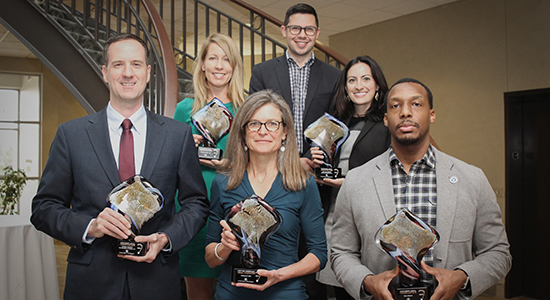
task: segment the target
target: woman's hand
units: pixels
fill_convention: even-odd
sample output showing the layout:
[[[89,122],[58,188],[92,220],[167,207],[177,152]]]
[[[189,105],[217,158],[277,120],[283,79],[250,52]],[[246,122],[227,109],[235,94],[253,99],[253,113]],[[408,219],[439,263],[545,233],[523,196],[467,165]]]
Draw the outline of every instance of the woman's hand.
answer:
[[[314,168],[319,167],[324,163],[324,157],[325,157],[323,153],[320,149],[319,147],[311,147],[310,150],[311,156],[311,160],[312,160],[314,164]]]
[[[257,271],[258,275],[268,278],[264,284],[260,285],[243,283],[231,283],[238,287],[243,287],[262,291],[275,284],[279,282],[317,272],[320,268],[320,262],[316,256],[310,252],[306,256],[299,261],[293,264],[274,270],[270,270],[260,269]]]
[[[232,249],[230,250],[240,251],[241,248],[239,243],[236,237],[233,233],[229,225],[225,220],[220,220],[220,225],[222,226],[221,241],[223,245],[227,248]]]
[[[224,161],[228,160],[224,158],[220,160],[212,159],[213,160],[204,159],[199,159],[200,163],[203,165],[216,170],[217,169],[222,165],[224,164]]]
[[[221,242],[217,243],[213,242],[206,246],[205,251],[205,259],[208,265],[213,268],[224,263],[228,258],[232,251],[240,251],[240,245],[237,239],[231,230],[229,226],[225,220],[221,220],[220,224],[222,227],[221,238]]]
[[[316,181],[318,184],[331,186],[332,187],[340,188],[343,182],[344,182],[344,178],[340,178],[334,179],[325,178],[323,179],[316,179]]]
[[[283,273],[278,270],[272,270],[258,269],[257,274],[263,277],[267,277],[267,281],[263,284],[261,285],[257,284],[241,283],[232,283],[232,285],[234,285],[238,287],[241,287],[262,291],[275,284],[282,281],[286,280],[282,274]]]
[[[203,144],[204,140],[204,137],[201,135],[193,134],[193,137],[196,148],[197,147],[202,144]]]

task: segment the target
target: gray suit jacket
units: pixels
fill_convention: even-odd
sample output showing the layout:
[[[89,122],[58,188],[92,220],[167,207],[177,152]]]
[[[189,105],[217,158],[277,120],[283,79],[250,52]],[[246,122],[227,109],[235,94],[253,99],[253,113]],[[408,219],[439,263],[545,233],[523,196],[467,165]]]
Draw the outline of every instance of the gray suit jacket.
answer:
[[[511,257],[507,238],[494,192],[481,169],[474,167],[434,149],[436,160],[437,188],[437,222],[436,229],[440,235],[440,241],[434,247],[434,267],[449,269],[461,268],[469,275],[471,283],[471,298],[474,298],[505,276],[511,267]],[[360,299],[363,279],[370,274],[375,275],[394,268],[396,264],[393,259],[376,245],[374,238],[376,232],[386,220],[396,213],[388,150],[364,165],[350,171],[339,192],[336,204],[335,221],[332,233],[332,266],[338,279],[355,299]],[[465,293],[460,293],[454,298],[466,298]]]
[[[161,252],[152,263],[138,263],[117,258],[111,251],[113,238],[106,236],[94,240],[92,244],[83,244],[82,239],[88,225],[105,207],[108,193],[121,182],[112,150],[108,130],[106,109],[99,112],[60,125],[50,149],[50,154],[36,195],[33,200],[31,221],[36,228],[72,246],[68,256],[67,276],[64,299],[121,299],[126,275],[132,299],[179,299],[181,295],[177,251],[185,246],[204,225],[209,209],[205,186],[190,127],[186,124],[147,111],[147,137],[141,174],[162,192],[165,202],[164,207],[142,227],[141,234],[146,235],[157,232],[167,233],[172,245],[172,252]],[[175,190],[179,190],[178,199],[183,209],[175,214]]]
[[[334,67],[315,58],[315,61],[311,67],[305,104],[303,124],[304,131],[307,126],[315,121],[326,112],[329,113],[333,111],[333,98],[341,71]],[[266,89],[270,89],[278,93],[285,99],[291,110],[293,106],[292,99],[288,64],[285,55],[255,65],[253,68],[250,83],[250,93]],[[304,142],[303,154],[309,150],[309,145]],[[297,137],[302,139],[304,137]]]

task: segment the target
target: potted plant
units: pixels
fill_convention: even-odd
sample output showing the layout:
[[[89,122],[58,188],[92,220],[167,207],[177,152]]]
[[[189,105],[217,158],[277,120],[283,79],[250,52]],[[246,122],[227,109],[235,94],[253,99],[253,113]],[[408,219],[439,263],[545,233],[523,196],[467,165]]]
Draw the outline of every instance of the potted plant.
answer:
[[[23,170],[15,170],[10,166],[4,168],[4,175],[0,180],[0,215],[11,215],[18,214],[17,206],[23,190],[27,180],[27,176]]]

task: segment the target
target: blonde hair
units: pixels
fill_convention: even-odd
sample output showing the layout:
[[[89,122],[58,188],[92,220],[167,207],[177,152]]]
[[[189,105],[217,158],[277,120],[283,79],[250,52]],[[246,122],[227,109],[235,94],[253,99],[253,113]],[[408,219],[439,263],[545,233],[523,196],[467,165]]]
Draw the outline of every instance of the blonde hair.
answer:
[[[243,78],[243,62],[236,44],[229,36],[219,33],[214,33],[207,37],[202,45],[199,53],[193,65],[193,77],[194,101],[192,109],[192,113],[196,112],[212,100],[213,99],[208,99],[208,86],[205,74],[202,70],[202,66],[207,54],[208,48],[212,43],[216,43],[224,52],[227,56],[230,64],[233,70],[231,78],[229,82],[228,98],[231,99],[234,109],[237,109],[246,99],[244,91]]]
[[[249,161],[248,151],[245,149],[246,125],[256,111],[267,104],[272,104],[280,110],[282,119],[282,125],[286,130],[285,151],[279,150],[277,156],[277,166],[278,170],[282,175],[282,179],[284,188],[291,191],[298,191],[305,188],[310,174],[301,166],[292,116],[289,106],[280,95],[270,90],[262,90],[251,95],[241,106],[237,112],[230,131],[225,152],[225,163],[220,170],[229,177],[227,189],[229,190],[237,188],[240,185]]]

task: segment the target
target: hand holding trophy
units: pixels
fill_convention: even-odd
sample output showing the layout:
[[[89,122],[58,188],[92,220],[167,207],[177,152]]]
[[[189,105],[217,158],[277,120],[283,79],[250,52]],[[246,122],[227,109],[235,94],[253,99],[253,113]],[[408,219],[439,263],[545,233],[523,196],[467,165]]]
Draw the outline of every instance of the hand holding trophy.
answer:
[[[113,244],[113,252],[116,254],[125,255],[144,256],[146,253],[146,243],[134,242],[134,237],[139,234],[143,224],[152,218],[154,214],[162,209],[164,203],[164,199],[160,191],[152,186],[146,179],[139,175],[136,175],[128,179],[117,186],[108,194],[108,201],[112,209],[122,214],[131,221],[131,228],[132,234],[127,240],[116,240]]]
[[[191,118],[194,125],[204,138],[206,142],[205,145],[198,148],[198,157],[201,159],[212,159],[221,160],[223,153],[222,149],[216,148],[216,145],[223,136],[229,132],[233,120],[233,116],[229,110],[218,98],[214,98],[211,102],[193,114]]]
[[[408,210],[405,209],[400,211],[389,219],[377,232],[375,236],[375,240],[378,246],[394,258],[398,264],[400,269],[399,278],[397,282],[392,281],[389,288],[396,300],[424,300],[430,298],[432,291],[432,287],[421,283],[420,280],[421,260],[431,247],[433,247],[439,240],[439,234],[434,229]]]
[[[261,284],[265,283],[267,278],[259,276],[257,272],[260,262],[262,247],[271,235],[273,235],[282,224],[282,218],[275,208],[270,205],[260,197],[256,195],[252,195],[233,206],[226,217],[226,220],[237,238],[241,247],[241,267],[232,267],[232,282],[239,283],[246,283]]]
[[[330,115],[326,113],[313,123],[308,126],[304,133],[305,140],[312,146],[320,148],[323,153],[324,159],[323,158],[324,164],[320,167],[315,169],[315,176],[320,179],[325,178],[335,179],[336,178],[341,177],[341,169],[334,166],[334,157],[339,148],[349,136],[349,128],[342,122]]]

